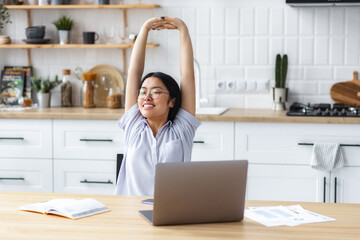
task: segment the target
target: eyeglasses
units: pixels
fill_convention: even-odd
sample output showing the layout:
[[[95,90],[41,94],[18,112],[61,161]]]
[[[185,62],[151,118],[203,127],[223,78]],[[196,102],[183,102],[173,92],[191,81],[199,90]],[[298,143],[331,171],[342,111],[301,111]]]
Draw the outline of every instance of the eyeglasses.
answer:
[[[170,94],[166,92],[162,92],[156,89],[151,89],[150,92],[150,96],[152,99],[156,99],[160,97],[160,94],[167,94],[171,95]],[[145,99],[148,93],[148,91],[144,89],[141,89],[137,91],[138,97],[138,99]]]

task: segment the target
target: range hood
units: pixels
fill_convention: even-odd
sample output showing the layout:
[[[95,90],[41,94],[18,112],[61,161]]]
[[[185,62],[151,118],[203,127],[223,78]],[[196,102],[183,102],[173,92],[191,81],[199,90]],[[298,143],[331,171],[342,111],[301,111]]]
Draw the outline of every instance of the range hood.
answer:
[[[299,7],[308,7],[327,6],[360,6],[360,0],[286,0],[286,3],[290,5],[290,6]]]

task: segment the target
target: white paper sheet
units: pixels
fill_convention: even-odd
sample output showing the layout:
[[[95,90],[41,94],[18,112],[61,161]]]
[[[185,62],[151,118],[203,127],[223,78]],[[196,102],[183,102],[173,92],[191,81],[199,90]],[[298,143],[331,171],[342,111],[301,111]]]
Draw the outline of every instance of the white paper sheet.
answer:
[[[269,227],[276,226],[284,226],[282,225],[291,226],[296,226],[301,224],[332,221],[334,221],[337,219],[332,218],[309,211],[304,209],[299,205],[294,205],[290,206],[283,206],[261,207],[251,207],[245,210],[245,217],[249,218],[264,225]]]

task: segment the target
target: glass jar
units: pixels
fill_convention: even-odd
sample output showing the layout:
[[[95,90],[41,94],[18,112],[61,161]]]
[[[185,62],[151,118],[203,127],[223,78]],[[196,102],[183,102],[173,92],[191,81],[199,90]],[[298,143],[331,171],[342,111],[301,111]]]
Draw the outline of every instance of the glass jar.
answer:
[[[84,78],[83,82],[82,95],[82,106],[85,108],[91,108],[96,107],[95,100],[95,96],[94,98],[95,92],[95,80],[85,80]]]
[[[63,82],[61,86],[61,106],[64,107],[72,107],[72,85],[70,82],[70,70],[68,69],[64,69],[63,72],[63,78],[62,80]]]
[[[107,107],[110,108],[121,108],[122,106],[122,98],[123,92],[121,88],[119,87],[114,87],[110,88],[108,93],[107,100]]]

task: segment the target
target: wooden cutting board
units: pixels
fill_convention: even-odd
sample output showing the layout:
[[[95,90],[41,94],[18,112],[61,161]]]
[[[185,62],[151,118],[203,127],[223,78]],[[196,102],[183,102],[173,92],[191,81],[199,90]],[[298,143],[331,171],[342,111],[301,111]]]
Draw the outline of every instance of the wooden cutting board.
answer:
[[[330,90],[330,93],[331,97],[335,102],[339,103],[343,103],[349,105],[353,105],[360,106],[360,80],[358,80],[358,72],[354,71],[353,76],[353,80],[337,83],[332,86]]]

